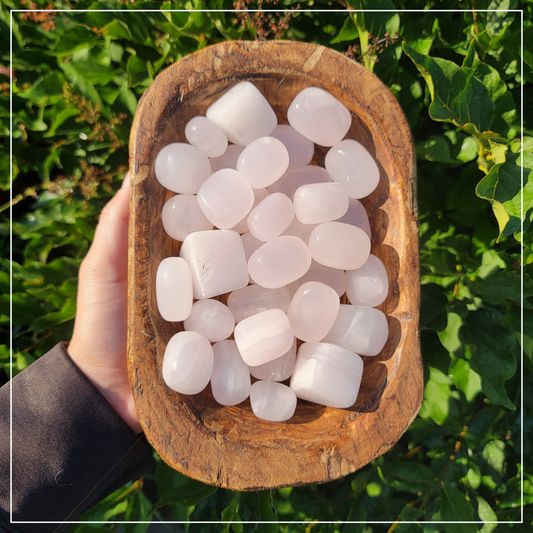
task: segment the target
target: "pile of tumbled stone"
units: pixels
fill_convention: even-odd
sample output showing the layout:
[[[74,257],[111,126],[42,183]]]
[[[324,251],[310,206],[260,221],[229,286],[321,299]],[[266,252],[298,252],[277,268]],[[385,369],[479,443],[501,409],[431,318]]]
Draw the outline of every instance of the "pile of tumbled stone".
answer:
[[[166,347],[162,370],[164,382],[181,394],[198,394],[211,382],[212,396],[222,405],[237,405],[248,398],[257,417],[273,421],[287,421],[294,413],[298,398],[337,408],[351,407],[357,398],[363,371],[363,356],[375,356],[381,352],[389,335],[386,316],[375,307],[384,302],[388,292],[388,276],[382,261],[370,253],[370,227],[367,213],[359,200],[374,191],[379,181],[379,169],[374,159],[358,141],[344,138],[351,125],[351,114],[342,103],[321,88],[311,87],[302,90],[288,107],[288,125],[278,125],[276,114],[262,93],[250,81],[236,84],[206,110],[206,116],[196,116],[187,123],[184,133],[189,143],[173,143],[161,149],[154,164],[158,182],[177,194],[164,204],[161,220],[168,235],[182,243],[179,257],[168,257],[159,264],[156,279],[156,296],[160,315],[169,322],[183,322],[185,330],[174,335]],[[314,154],[314,143],[330,148],[325,159],[325,168],[310,164]],[[351,305],[341,305],[340,300],[345,293]],[[213,298],[226,295],[227,306]]]

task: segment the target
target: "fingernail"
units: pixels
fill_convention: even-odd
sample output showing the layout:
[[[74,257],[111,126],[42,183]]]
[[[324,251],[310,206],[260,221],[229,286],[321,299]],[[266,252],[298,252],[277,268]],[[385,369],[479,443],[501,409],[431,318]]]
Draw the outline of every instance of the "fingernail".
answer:
[[[123,180],[123,182],[121,186],[121,189],[124,189],[129,188],[130,184],[130,171],[128,170]]]

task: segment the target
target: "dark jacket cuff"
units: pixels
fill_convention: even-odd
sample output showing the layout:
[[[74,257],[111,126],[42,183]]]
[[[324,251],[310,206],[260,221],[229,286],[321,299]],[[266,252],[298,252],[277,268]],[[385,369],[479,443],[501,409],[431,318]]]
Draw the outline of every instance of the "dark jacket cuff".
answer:
[[[69,357],[61,342],[0,389],[0,433],[2,440],[0,451],[0,527],[8,531],[46,533],[60,530],[57,522],[73,521],[84,511],[129,481],[140,476],[154,465],[153,452],[144,435],[136,435]],[[10,500],[10,417],[10,388],[12,388],[12,454],[12,525],[9,518]],[[47,524],[17,524],[16,521],[52,521],[57,523]]]

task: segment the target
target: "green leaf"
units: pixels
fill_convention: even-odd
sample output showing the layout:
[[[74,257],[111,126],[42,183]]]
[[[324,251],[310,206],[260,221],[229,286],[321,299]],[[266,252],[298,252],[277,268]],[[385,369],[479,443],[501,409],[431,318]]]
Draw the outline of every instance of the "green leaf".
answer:
[[[456,387],[464,393],[467,400],[471,402],[480,391],[481,393],[481,380],[479,375],[471,369],[468,361],[461,359],[456,359],[449,369],[449,373],[452,375],[452,380]]]
[[[455,313],[447,313],[447,324],[446,328],[438,333],[442,345],[451,353],[458,351],[462,345],[458,334],[463,322],[461,316]]]
[[[432,418],[437,424],[441,425],[445,422],[449,412],[449,404],[451,380],[446,374],[437,369],[430,367],[430,377],[425,387],[424,394],[424,399],[419,414],[423,418]]]
[[[103,26],[101,30],[103,34],[108,36],[112,38],[119,39],[133,40],[133,37],[129,28],[127,24],[121,20],[116,19],[111,22]]]
[[[345,19],[344,23],[336,37],[330,41],[330,44],[335,44],[340,42],[351,41],[356,39],[359,35],[358,30],[350,16]]]
[[[487,462],[498,474],[503,475],[504,471],[505,461],[505,443],[500,440],[490,441],[484,448],[483,451],[482,456]]]
[[[485,28],[491,35],[498,35],[508,27],[514,20],[516,13],[511,10],[516,9],[518,3],[517,0],[492,0],[488,6],[487,10],[494,10],[492,11],[487,11],[486,16]]]
[[[453,486],[442,483],[440,494],[441,499],[440,514],[442,520],[448,522],[443,524],[444,530],[448,533],[476,533],[478,529],[475,524],[458,523],[448,523],[452,522],[465,521],[463,522],[473,521],[473,510],[463,493]]]
[[[496,514],[492,508],[485,499],[480,496],[477,496],[478,512],[479,518],[485,522],[498,522],[498,518]],[[485,523],[481,529],[481,533],[491,533],[495,528],[499,525],[495,523]]]
[[[60,35],[54,47],[49,53],[59,57],[70,55],[79,50],[91,48],[95,43],[95,33],[80,25],[75,27],[67,30]]]
[[[146,86],[150,85],[153,80],[153,70],[149,61],[144,61],[136,55],[132,55],[129,60],[127,66],[130,81],[130,85],[134,87],[139,85]]]
[[[163,506],[178,502],[186,506],[195,506],[203,499],[213,494],[217,491],[217,487],[206,485],[194,479],[188,479],[184,483],[175,489],[170,490],[149,510],[148,514],[151,515],[154,511]]]
[[[494,165],[486,176],[481,180],[476,188],[476,194],[481,198],[488,200],[491,204],[499,225],[499,238],[503,235],[510,235],[520,227],[522,210],[522,195],[523,197],[523,211],[524,215],[533,205],[533,158],[531,154],[522,152],[524,163],[523,170],[520,164],[520,154],[510,154],[506,162]],[[524,176],[524,187],[522,191],[522,171]]]
[[[51,73],[37,80],[30,90],[18,93],[19,97],[29,100],[33,104],[42,106],[54,103],[60,101],[63,90],[63,86],[66,81],[64,76],[60,73]]]
[[[419,53],[408,45],[404,43],[403,49],[415,64],[425,79],[430,91],[432,101],[429,110],[430,117],[437,121],[448,121],[460,126],[464,126],[470,123],[474,125],[478,132],[489,130],[494,114],[494,106],[487,89],[480,81],[475,78],[473,69],[466,67],[460,67],[450,61],[439,58],[432,58]]]
[[[429,283],[422,286],[421,293],[420,327],[434,330],[438,332],[444,330],[447,325],[447,319],[445,309],[448,300],[442,287],[433,283]]]
[[[495,310],[487,308],[469,313],[464,320],[464,325],[460,331],[460,338],[466,346],[466,354],[471,367],[481,378],[482,390],[491,402],[502,405],[509,409],[516,409],[507,396],[504,386],[504,382],[512,377],[516,371],[516,361],[511,352],[516,340],[512,331],[504,325],[503,316]]]
[[[435,482],[435,476],[431,470],[423,464],[410,462],[395,462],[391,463],[386,463],[383,467],[383,474],[392,487],[397,490],[415,493],[424,492],[433,487]]]

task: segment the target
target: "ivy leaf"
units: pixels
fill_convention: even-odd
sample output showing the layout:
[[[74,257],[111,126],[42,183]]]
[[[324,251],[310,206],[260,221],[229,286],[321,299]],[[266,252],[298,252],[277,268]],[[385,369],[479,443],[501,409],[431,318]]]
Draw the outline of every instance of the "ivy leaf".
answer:
[[[460,338],[466,346],[465,353],[473,370],[480,375],[481,379],[482,390],[491,402],[502,405],[509,409],[516,409],[505,392],[504,382],[513,376],[516,371],[516,361],[511,351],[516,341],[515,337],[512,331],[504,325],[503,316],[494,309],[485,308],[469,313],[464,320],[464,325],[460,331]]]
[[[494,105],[487,89],[474,75],[474,71],[468,67],[460,67],[451,61],[438,58],[433,58],[419,53],[404,42],[403,49],[415,64],[425,79],[430,91],[432,101],[429,110],[430,117],[434,120],[451,122],[459,126],[464,126],[468,124],[473,124],[477,131],[481,132],[489,129],[494,115]]]
[[[425,387],[424,394],[424,399],[419,414],[423,418],[432,418],[437,424],[441,425],[445,422],[449,412],[449,404],[451,380],[446,374],[437,369],[430,367],[430,377]]]
[[[479,375],[471,369],[471,368],[467,360],[461,359],[456,359],[449,369],[449,371],[452,377],[452,380],[456,387],[464,393],[467,400],[471,402],[480,391],[481,393],[481,380]]]
[[[510,235],[520,228],[522,209],[522,196],[523,198],[523,210],[524,216],[533,205],[533,154],[528,152],[522,152],[524,168],[520,167],[521,159],[520,154],[510,154],[505,162],[493,166],[487,175],[479,183],[476,188],[476,194],[481,198],[488,200],[491,204],[499,226],[499,237]],[[523,175],[524,187],[522,192],[522,171]]]
[[[442,483],[440,494],[441,498],[440,515],[445,522],[443,526],[446,533],[476,533],[478,529],[475,524],[461,523],[449,523],[464,521],[464,522],[473,521],[473,510],[463,493],[453,486]]]

